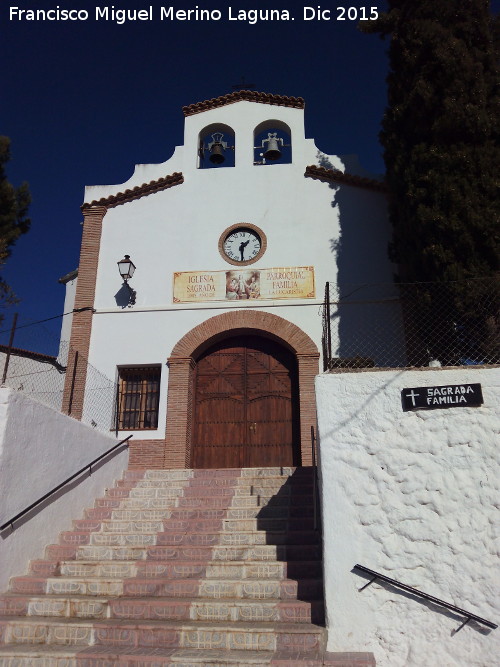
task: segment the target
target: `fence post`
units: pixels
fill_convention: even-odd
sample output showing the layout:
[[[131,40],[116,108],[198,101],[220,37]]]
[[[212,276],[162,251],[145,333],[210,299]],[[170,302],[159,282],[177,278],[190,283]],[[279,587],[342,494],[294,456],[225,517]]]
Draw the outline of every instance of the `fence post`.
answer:
[[[120,410],[120,380],[118,377],[118,382],[115,389],[115,436],[118,437],[119,428]]]
[[[331,347],[331,331],[330,298],[330,284],[327,280],[325,287],[325,295],[324,312],[326,336],[323,353],[323,371],[328,370],[330,364],[332,352]]]
[[[4,385],[6,380],[11,353],[17,322],[18,317],[18,313],[15,313],[13,319],[8,346],[4,367],[2,381],[2,385]]]

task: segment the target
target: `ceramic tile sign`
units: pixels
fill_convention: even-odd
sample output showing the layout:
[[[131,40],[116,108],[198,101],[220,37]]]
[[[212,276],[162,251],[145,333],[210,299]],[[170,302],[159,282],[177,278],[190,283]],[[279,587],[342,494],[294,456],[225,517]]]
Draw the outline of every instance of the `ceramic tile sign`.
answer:
[[[236,301],[252,299],[266,300],[287,299],[308,299],[315,298],[314,273],[314,267],[282,267],[266,269],[250,269],[246,267],[227,271],[187,272],[174,273],[174,284],[173,303],[180,303],[218,301]]]
[[[454,385],[432,386],[412,388],[406,388],[401,391],[401,396],[403,411],[408,411],[426,409],[437,409],[459,407],[479,407],[483,402],[481,384],[478,383],[474,384],[464,384]]]

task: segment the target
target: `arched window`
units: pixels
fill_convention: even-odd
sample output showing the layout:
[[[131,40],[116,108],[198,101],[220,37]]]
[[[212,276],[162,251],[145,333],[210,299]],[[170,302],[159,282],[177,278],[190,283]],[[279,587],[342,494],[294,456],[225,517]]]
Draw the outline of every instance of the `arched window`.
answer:
[[[231,167],[235,167],[235,135],[234,131],[230,126],[220,123],[214,123],[204,128],[199,134],[198,151],[198,168],[205,169],[210,168]]]
[[[282,121],[272,119],[261,123],[254,129],[254,165],[265,165],[291,163],[292,159],[291,131],[288,125]]]

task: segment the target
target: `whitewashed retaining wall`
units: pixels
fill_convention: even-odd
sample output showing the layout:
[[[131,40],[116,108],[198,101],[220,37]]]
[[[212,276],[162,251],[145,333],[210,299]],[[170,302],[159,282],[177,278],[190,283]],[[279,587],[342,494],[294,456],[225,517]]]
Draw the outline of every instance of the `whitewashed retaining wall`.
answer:
[[[500,600],[498,594],[498,553],[494,544],[494,532],[498,525],[500,474],[500,368],[385,371],[321,375],[316,380],[324,530],[325,583],[328,631],[328,650],[373,650],[379,667],[427,667],[434,666],[493,667],[500,663],[500,629],[490,631],[472,622],[455,634],[463,619],[447,610],[376,583],[359,592],[367,579],[351,571],[356,562],[496,623],[500,622]],[[402,388],[481,382],[484,400],[483,406],[402,412],[400,395]]]
[[[104,435],[81,423],[7,388],[0,388],[0,526],[12,517],[111,447],[118,440]],[[56,541],[60,531],[71,529],[71,519],[83,518],[83,509],[93,505],[94,499],[100,495],[120,477],[128,462],[128,449],[126,447],[90,475],[85,474],[66,487],[41,509],[24,522],[19,523],[14,531],[7,527],[0,536],[0,592],[6,590],[10,576],[26,574],[30,559],[43,557],[44,546]]]

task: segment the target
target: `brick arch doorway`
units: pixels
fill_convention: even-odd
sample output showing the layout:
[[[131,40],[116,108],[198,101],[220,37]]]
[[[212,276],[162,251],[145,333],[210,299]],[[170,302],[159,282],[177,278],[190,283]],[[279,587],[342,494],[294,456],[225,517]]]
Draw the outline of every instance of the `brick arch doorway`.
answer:
[[[229,337],[217,342],[201,354],[197,360],[194,375],[194,393],[191,468],[225,468],[287,466],[300,465],[300,448],[297,364],[295,355],[283,345],[254,333]]]
[[[167,424],[163,468],[191,467],[193,455],[193,436],[195,400],[196,362],[212,347],[224,340],[237,336],[254,336],[271,341],[289,351],[295,360],[297,383],[297,410],[295,445],[298,451],[294,462],[309,466],[312,460],[311,443],[311,426],[315,425],[316,417],[314,386],[314,377],[318,372],[319,354],[316,344],[298,326],[278,316],[258,311],[241,311],[226,313],[210,318],[187,333],[174,347],[168,360],[169,374],[167,405]]]

